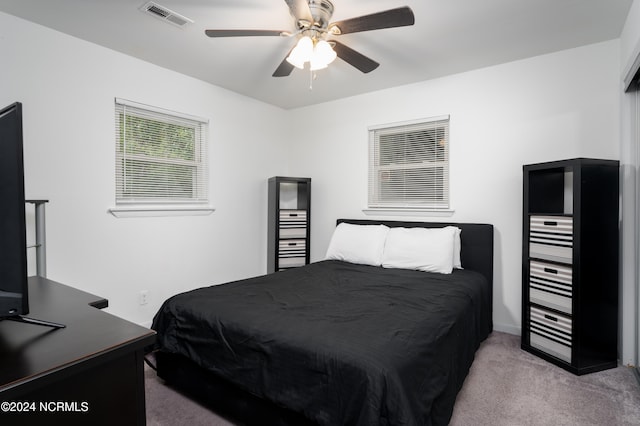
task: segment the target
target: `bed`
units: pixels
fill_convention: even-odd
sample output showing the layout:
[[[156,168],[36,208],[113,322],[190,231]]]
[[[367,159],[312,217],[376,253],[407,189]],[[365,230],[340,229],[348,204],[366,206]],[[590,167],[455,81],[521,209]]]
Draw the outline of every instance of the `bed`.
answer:
[[[472,363],[475,351],[492,330],[493,228],[487,224],[384,221],[340,219],[330,246],[331,250],[337,230],[348,226],[359,229],[383,225],[396,232],[416,228],[441,228],[454,226],[460,230],[458,251],[463,268],[444,273],[362,264],[334,257],[298,268],[187,292],[169,298],[155,316],[152,328],[158,333],[154,350],[158,375],[167,383],[210,405],[218,412],[241,424],[279,425],[447,425],[457,396]]]

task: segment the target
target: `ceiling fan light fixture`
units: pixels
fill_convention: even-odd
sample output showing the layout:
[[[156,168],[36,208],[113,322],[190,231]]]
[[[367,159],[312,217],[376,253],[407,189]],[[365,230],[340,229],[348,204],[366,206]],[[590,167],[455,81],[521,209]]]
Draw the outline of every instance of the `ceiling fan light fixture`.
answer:
[[[316,44],[314,48],[313,57],[314,59],[319,60],[327,65],[334,61],[336,59],[337,55],[328,42],[324,40],[319,40]]]
[[[286,61],[292,65],[299,69],[303,69],[304,67],[304,63],[305,63],[304,59],[299,57],[295,57],[291,54],[290,56],[286,58]]]
[[[299,41],[286,59],[291,64],[300,69],[303,69],[306,62],[310,62],[310,67],[312,71],[326,68],[330,63],[334,61],[337,55],[328,42],[324,40],[320,40],[315,42],[309,36],[304,36]]]
[[[303,36],[298,42],[287,58],[286,60],[291,64],[300,69],[303,69],[305,62],[309,61],[312,55],[313,55],[314,47],[312,39],[307,36]]]

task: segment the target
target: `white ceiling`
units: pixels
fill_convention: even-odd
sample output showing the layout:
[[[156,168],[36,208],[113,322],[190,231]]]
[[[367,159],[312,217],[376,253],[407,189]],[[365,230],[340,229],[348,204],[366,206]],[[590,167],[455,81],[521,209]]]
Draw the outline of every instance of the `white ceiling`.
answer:
[[[438,77],[602,41],[618,38],[633,0],[335,0],[332,22],[407,5],[415,14],[415,26],[387,29],[343,35],[338,38],[343,43],[380,63],[381,67],[365,75],[339,58],[325,70],[318,71],[311,91],[309,71],[295,69],[289,77],[275,78],[270,76],[296,41],[292,38],[276,37],[209,38],[204,35],[204,29],[254,29],[293,30],[294,24],[285,0],[154,0],[159,4],[193,20],[193,24],[179,28],[139,11],[147,0],[0,0],[0,10],[60,31],[286,109],[313,104]]]

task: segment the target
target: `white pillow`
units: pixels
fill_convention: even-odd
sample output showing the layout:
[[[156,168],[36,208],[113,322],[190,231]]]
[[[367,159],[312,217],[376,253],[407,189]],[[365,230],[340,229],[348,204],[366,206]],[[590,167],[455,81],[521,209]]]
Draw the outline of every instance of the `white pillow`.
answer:
[[[456,232],[453,226],[442,228],[391,228],[388,233],[382,260],[382,266],[388,268],[399,268],[450,274],[453,268],[454,237]]]
[[[359,225],[344,223],[340,223],[334,231],[326,255],[326,259],[332,259],[345,261],[353,263],[377,266],[381,265],[383,251],[387,234],[389,229],[386,225]]]
[[[453,268],[458,269],[463,269],[461,262],[461,236],[460,238],[461,233],[461,229],[457,227],[449,226],[446,228],[453,228],[455,231],[454,239],[453,260]]]

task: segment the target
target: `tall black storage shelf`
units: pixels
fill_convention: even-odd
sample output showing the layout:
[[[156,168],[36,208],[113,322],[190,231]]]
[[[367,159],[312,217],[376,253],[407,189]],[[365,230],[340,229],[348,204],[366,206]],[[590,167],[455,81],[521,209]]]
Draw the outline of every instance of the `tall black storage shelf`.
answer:
[[[617,363],[618,309],[619,161],[577,158],[568,160],[527,165],[523,166],[523,213],[522,348],[571,372],[579,375],[616,367]]]
[[[282,270],[305,265],[310,262],[310,224],[311,178],[306,178],[277,176],[268,179],[268,257],[267,272],[270,273]]]

